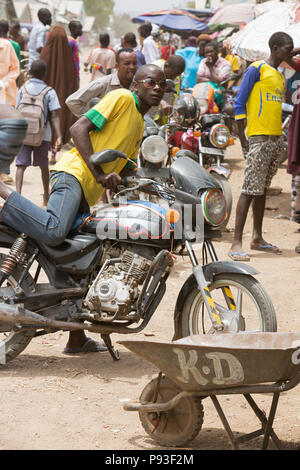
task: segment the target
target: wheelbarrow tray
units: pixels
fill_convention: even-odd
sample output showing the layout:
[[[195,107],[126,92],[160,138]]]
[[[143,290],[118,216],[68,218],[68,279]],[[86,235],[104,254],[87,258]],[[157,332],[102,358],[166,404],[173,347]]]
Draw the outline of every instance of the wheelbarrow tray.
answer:
[[[255,385],[265,383],[284,382],[300,376],[300,333],[269,333],[242,333],[189,336],[173,342],[139,341],[127,340],[118,342],[127,348],[155,366],[163,373],[179,386],[182,391],[195,392],[211,390],[225,389]]]

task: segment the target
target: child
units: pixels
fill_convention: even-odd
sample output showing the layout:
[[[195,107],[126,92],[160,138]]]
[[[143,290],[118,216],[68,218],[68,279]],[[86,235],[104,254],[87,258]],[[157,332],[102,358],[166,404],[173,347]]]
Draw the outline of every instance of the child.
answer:
[[[44,192],[43,195],[43,205],[46,206],[49,198],[49,177],[48,152],[50,148],[51,138],[51,127],[58,137],[56,143],[56,150],[59,151],[61,147],[62,137],[61,139],[60,120],[58,113],[60,105],[55,89],[51,88],[45,94],[43,101],[43,110],[45,125],[44,134],[40,146],[26,145],[23,146],[16,159],[16,164],[17,168],[16,175],[16,190],[20,195],[22,189],[24,173],[27,167],[31,165],[40,167]],[[25,90],[29,95],[37,97],[47,88],[47,84],[43,81],[46,70],[46,63],[41,60],[36,60],[31,64],[30,73],[31,78],[25,85]],[[22,104],[22,93],[23,87],[19,91],[16,104],[16,108],[20,107],[20,111],[24,110],[26,105]],[[33,163],[31,163],[31,156],[33,153]]]

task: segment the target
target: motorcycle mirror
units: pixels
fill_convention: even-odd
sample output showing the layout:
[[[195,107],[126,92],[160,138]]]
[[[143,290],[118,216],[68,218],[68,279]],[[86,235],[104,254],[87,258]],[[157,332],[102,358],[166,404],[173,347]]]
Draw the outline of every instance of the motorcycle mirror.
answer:
[[[171,79],[166,79],[166,81],[168,85],[168,90],[167,88],[166,93],[173,93],[177,94],[177,90],[176,90],[174,81],[170,80]]]
[[[105,151],[98,152],[94,154],[90,157],[90,162],[95,165],[100,165],[106,163],[110,163],[118,159],[118,158],[122,158],[127,160],[127,156],[122,152],[115,150],[103,150]]]

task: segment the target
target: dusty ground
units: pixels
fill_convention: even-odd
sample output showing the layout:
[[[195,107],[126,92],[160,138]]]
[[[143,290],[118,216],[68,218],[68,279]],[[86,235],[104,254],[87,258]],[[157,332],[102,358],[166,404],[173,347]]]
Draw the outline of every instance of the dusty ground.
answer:
[[[123,399],[137,400],[144,386],[158,373],[156,369],[120,345],[121,360],[114,363],[108,353],[96,353],[71,357],[62,353],[69,333],[57,333],[52,335],[34,339],[23,353],[12,362],[0,368],[0,391],[1,395],[0,416],[0,450],[42,449],[143,450],[162,449],[145,433],[135,412],[130,413],[123,410]],[[260,271],[258,278],[270,294],[276,310],[279,331],[300,331],[299,282],[300,256],[295,253],[294,248],[300,238],[297,225],[284,218],[275,218],[279,215],[290,216],[290,179],[283,165],[275,178],[272,186],[282,186],[282,194],[268,198],[267,207],[274,209],[265,211],[264,231],[266,239],[282,248],[282,255],[251,252],[251,265]],[[179,258],[169,279],[167,293],[150,323],[144,332],[130,337],[144,340],[171,340],[173,332],[173,312],[176,298],[179,288],[190,273],[190,263]],[[299,387],[281,395],[274,426],[279,437],[290,450],[300,445],[300,397]],[[218,416],[210,401],[206,399],[204,403],[205,414],[203,428],[189,448],[194,450],[231,448]],[[257,419],[238,395],[219,398],[233,430],[242,433],[250,432],[258,427]],[[234,198],[234,209],[240,191],[244,164],[238,143],[227,153],[232,172],[231,180]],[[24,194],[38,204],[42,203],[40,171],[31,167],[25,175]],[[220,259],[227,259],[232,236],[230,231],[215,246]],[[258,403],[268,412],[270,403],[270,395],[256,395]],[[249,247],[251,228],[251,218],[249,216],[245,231],[245,250]],[[242,449],[259,449],[263,439],[258,438],[250,443],[242,445]],[[112,335],[113,341],[124,340],[124,336]],[[235,210],[228,226],[233,227]]]

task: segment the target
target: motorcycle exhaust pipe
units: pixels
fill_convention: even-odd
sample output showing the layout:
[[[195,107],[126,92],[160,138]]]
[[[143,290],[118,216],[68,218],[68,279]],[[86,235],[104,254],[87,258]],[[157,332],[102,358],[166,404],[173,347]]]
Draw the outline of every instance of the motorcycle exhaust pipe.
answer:
[[[138,333],[144,329],[145,325],[145,321],[139,326],[133,329],[120,325],[94,325],[81,322],[76,322],[60,321],[45,317],[36,313],[23,308],[18,305],[13,305],[2,303],[0,303],[0,323],[7,324],[30,326],[38,328],[62,330],[67,331],[73,331],[84,330],[95,333],[108,335],[112,333],[129,334]]]
[[[7,324],[13,324],[31,326],[39,328],[64,330],[68,331],[85,330],[96,333],[109,334],[113,332],[111,327],[107,326],[94,326],[83,323],[60,321],[54,320],[50,318],[47,318],[34,312],[27,310],[17,305],[12,305],[1,303],[0,306],[0,322]]]

